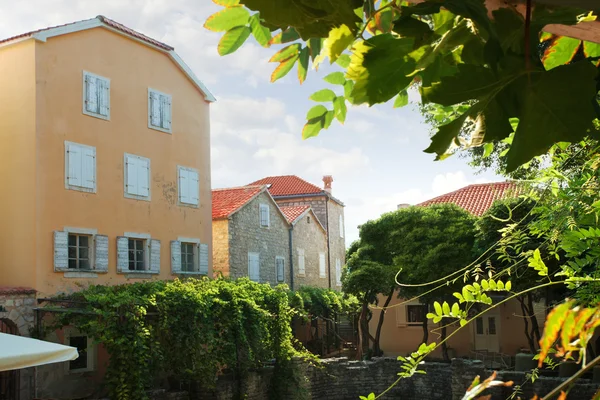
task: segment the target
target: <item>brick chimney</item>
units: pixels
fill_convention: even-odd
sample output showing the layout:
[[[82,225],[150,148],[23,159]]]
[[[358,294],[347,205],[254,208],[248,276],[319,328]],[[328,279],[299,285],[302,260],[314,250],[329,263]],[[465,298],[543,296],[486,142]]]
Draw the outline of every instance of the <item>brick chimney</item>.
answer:
[[[332,190],[332,186],[331,185],[333,181],[333,177],[330,175],[325,175],[324,177],[323,175],[324,189],[325,191],[331,194]]]

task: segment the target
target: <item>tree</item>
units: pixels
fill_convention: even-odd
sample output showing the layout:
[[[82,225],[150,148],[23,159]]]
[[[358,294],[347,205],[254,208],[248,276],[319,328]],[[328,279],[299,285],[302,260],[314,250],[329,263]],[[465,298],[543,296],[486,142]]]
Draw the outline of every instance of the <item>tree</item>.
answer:
[[[205,28],[224,33],[218,47],[219,54],[225,55],[236,51],[251,34],[263,46],[282,46],[271,59],[277,66],[272,75],[272,81],[282,78],[296,66],[300,83],[306,79],[310,65],[316,68],[327,59],[341,68],[323,78],[338,90],[324,89],[312,94],[311,99],[319,103],[308,111],[302,137],[309,138],[328,128],[335,119],[343,123],[346,117],[348,102],[352,105],[385,103],[393,100],[395,106],[403,106],[408,102],[407,87],[419,84],[422,101],[443,107],[464,106],[464,110],[439,125],[426,152],[437,154],[437,159],[443,159],[460,147],[472,147],[504,141],[508,148],[506,154],[506,169],[510,172],[538,155],[545,154],[554,143],[580,141],[593,126],[599,108],[595,102],[598,71],[594,64],[600,55],[600,45],[566,37],[557,37],[542,31],[549,23],[570,25],[595,18],[578,9],[529,4],[524,16],[514,8],[500,8],[490,13],[483,0],[429,0],[412,5],[402,0],[243,0],[213,0],[225,8],[206,20]],[[471,123],[473,127],[466,138],[461,136],[464,126]],[[537,51],[540,42],[545,42],[545,52]],[[584,55],[579,59],[573,59],[577,53]]]

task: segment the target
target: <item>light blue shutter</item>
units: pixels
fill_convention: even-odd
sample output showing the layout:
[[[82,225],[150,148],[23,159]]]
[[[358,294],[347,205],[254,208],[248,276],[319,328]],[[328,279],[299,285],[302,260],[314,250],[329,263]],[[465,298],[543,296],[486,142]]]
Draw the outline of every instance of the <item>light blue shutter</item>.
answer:
[[[179,168],[179,192],[180,202],[183,203],[190,204],[191,200],[189,194],[189,171],[184,168]]]
[[[97,87],[99,102],[99,114],[107,117],[109,116],[110,102],[110,98],[109,94],[110,90],[110,82],[106,79],[98,78],[97,83]]]
[[[202,274],[208,275],[209,259],[209,253],[208,244],[200,244],[199,247],[199,272]]]
[[[54,231],[54,271],[63,271],[68,269],[68,233],[60,231]]]
[[[188,173],[188,195],[190,200],[190,204],[199,205],[199,176],[198,172],[189,170]]]
[[[150,162],[148,159],[144,159],[138,158],[137,161],[137,194],[145,197],[149,196],[149,190],[150,192],[149,183],[149,174]]]
[[[95,264],[95,270],[98,272],[108,272],[109,254],[109,241],[108,236],[102,235],[95,235],[94,238],[95,246],[94,250]]]
[[[117,237],[117,271],[122,273],[129,272],[129,239],[126,237]]]
[[[160,273],[160,244],[161,244],[160,240],[152,239],[150,242],[150,271],[154,273]]]
[[[150,121],[151,125],[157,127],[161,127],[160,97],[158,93],[151,91],[150,94]]]
[[[95,148],[86,147],[82,147],[82,181],[80,186],[90,189],[95,189],[96,175],[95,171],[96,165],[95,152]]]
[[[161,125],[163,129],[170,130],[171,128],[171,100],[170,96],[162,95],[160,96],[161,106]]]
[[[97,78],[86,73],[85,79],[86,87],[86,111],[93,113],[98,113],[98,95]]]
[[[171,241],[170,245],[171,247],[171,269],[173,274],[177,274],[181,273],[182,269],[181,252],[181,241]]]
[[[260,280],[260,266],[259,262],[260,262],[259,254],[257,253],[249,253],[248,255],[249,273],[249,278],[255,282],[259,282]]]
[[[138,158],[130,156],[126,156],[127,181],[126,184],[127,193],[133,195],[137,195],[139,190],[138,187],[138,171],[137,164]]]
[[[69,185],[76,186],[82,186],[82,164],[83,152],[81,147],[74,144],[68,144],[67,147],[68,171],[68,175],[67,180]]]
[[[282,258],[277,258],[276,261],[277,277],[277,281],[279,282],[283,282],[284,280],[284,259]]]

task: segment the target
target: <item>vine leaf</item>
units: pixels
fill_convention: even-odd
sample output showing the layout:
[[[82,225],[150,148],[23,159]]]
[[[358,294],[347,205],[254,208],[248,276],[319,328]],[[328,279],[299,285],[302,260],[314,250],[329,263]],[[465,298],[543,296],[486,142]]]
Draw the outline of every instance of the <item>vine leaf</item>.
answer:
[[[326,56],[330,58],[330,63],[333,64],[343,52],[349,46],[354,42],[354,36],[352,32],[347,25],[341,25],[340,27],[334,28],[329,32],[329,36],[325,40],[323,46]]]
[[[269,62],[281,62],[286,60],[295,55],[298,55],[301,48],[301,46],[298,42],[285,47],[277,52],[270,58]]]
[[[207,29],[215,32],[228,31],[236,27],[244,26],[249,22],[250,15],[247,9],[242,6],[231,6],[219,11],[208,18],[203,26]]]
[[[255,39],[260,45],[264,47],[268,47],[271,39],[271,33],[269,29],[261,24],[260,21],[259,12],[250,17],[250,26],[253,35]]]
[[[251,33],[251,29],[246,26],[239,26],[234,28],[227,31],[221,38],[218,45],[218,53],[222,56],[230,54],[236,51],[247,39]]]
[[[336,97],[336,93],[329,89],[322,89],[312,94],[309,99],[318,102],[328,102],[333,101]]]
[[[298,78],[301,85],[306,79],[308,71],[309,60],[310,54],[310,50],[308,47],[304,47],[299,53],[298,68]]]
[[[543,276],[547,276],[548,274],[548,269],[541,257],[541,255],[539,249],[535,249],[533,253],[532,257],[528,258],[529,266],[533,268],[534,270],[538,271],[538,275]]]
[[[408,94],[406,90],[402,90],[398,95],[394,103],[394,108],[398,108],[406,106],[408,104],[409,100]]]
[[[289,28],[285,30],[284,30],[276,35],[270,39],[269,44],[269,45],[278,44],[283,44],[295,41],[296,40],[300,39],[300,36],[297,31],[293,28]]]
[[[563,303],[554,308],[548,315],[545,324],[544,335],[540,341],[540,351],[538,367],[541,368],[543,365],[543,361],[546,357],[550,349],[556,340],[571,307],[575,302],[571,300]]]
[[[334,117],[334,112],[328,109],[322,105],[317,105],[310,109],[307,115],[307,122],[304,127],[302,133],[303,139],[307,139],[311,137],[317,136],[322,129],[327,129],[330,125]]]
[[[338,85],[344,85],[346,82],[346,80],[343,73],[338,71],[339,72],[334,72],[329,74],[323,78],[324,81],[331,84]]]
[[[338,121],[343,124],[345,121],[347,113],[347,108],[345,100],[346,99],[342,96],[338,96],[333,100],[334,114]]]
[[[298,59],[299,55],[297,54],[281,62],[279,66],[275,69],[271,76],[271,82],[275,82],[276,80],[280,79],[286,75],[291,70]]]
[[[572,61],[580,47],[582,42],[581,40],[563,36],[559,36],[554,39],[551,44],[546,50],[542,58],[545,69],[549,70],[561,65],[567,64]]]
[[[230,7],[235,6],[239,4],[240,0],[213,0],[214,3],[221,6],[226,7]]]

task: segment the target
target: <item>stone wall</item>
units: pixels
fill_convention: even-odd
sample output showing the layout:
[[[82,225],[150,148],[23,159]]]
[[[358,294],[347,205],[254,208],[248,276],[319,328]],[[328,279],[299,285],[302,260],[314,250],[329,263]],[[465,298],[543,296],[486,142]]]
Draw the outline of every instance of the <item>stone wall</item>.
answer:
[[[215,277],[218,277],[221,272],[225,277],[229,276],[229,239],[230,241],[229,232],[229,219],[212,221],[213,253],[213,272]]]
[[[336,285],[336,260],[340,260],[342,271],[345,264],[346,247],[345,242],[345,230],[343,236],[340,233],[340,215],[342,220],[342,228],[345,228],[344,211],[344,207],[334,201],[331,200],[328,202],[329,234],[330,258],[332,282],[332,288],[339,290],[341,290],[341,286]]]
[[[293,238],[293,245],[292,249],[293,253],[294,271],[294,289],[309,285],[316,287],[329,288],[329,281],[327,272],[327,236],[319,221],[315,220],[315,214],[309,211],[306,215],[296,221],[292,232]],[[303,249],[305,254],[305,272],[302,276],[298,272],[298,249]],[[325,257],[325,277],[320,277],[319,260],[321,252]]]
[[[265,191],[247,204],[232,216],[229,223],[229,259],[230,277],[235,278],[248,276],[248,252],[255,252],[260,254],[260,283],[266,283],[277,284],[276,277],[276,257],[283,257],[285,261],[284,274],[284,282],[289,284],[289,225],[269,194]],[[261,227],[259,217],[259,207],[261,203],[270,205],[270,227]]]
[[[297,206],[310,205],[313,211],[323,226],[327,229],[327,222],[328,222],[326,217],[327,213],[326,209],[327,205],[326,196],[316,196],[314,197],[307,197],[291,198],[285,199],[275,198],[277,203],[283,206]]]

